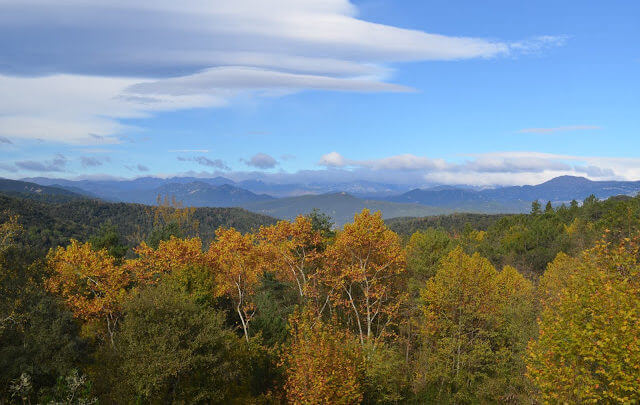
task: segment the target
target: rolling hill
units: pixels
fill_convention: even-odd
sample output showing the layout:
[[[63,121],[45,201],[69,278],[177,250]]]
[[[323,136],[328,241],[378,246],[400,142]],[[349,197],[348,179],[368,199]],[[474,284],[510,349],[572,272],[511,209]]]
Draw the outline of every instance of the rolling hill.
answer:
[[[5,179],[0,179],[0,193],[29,199],[38,200],[56,201],[60,202],[85,197],[82,193],[55,186],[43,186],[35,183],[15,180]]]
[[[445,208],[437,208],[414,204],[393,203],[385,201],[360,199],[344,192],[315,195],[307,195],[295,197],[290,197],[245,204],[242,207],[250,211],[284,219],[294,219],[297,215],[309,213],[314,208],[332,217],[337,226],[352,221],[354,214],[365,208],[375,211],[381,211],[384,218],[389,218],[403,216],[423,216],[444,214],[451,212]]]

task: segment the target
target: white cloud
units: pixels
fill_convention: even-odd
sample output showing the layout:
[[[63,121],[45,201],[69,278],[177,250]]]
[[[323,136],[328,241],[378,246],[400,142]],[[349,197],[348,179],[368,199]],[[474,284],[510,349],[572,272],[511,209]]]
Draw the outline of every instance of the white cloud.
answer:
[[[444,169],[449,165],[442,159],[435,159],[409,154],[398,155],[379,159],[365,160],[353,160],[345,158],[337,152],[332,152],[322,156],[318,164],[327,167],[357,167],[378,170],[408,170],[406,171],[419,170]]]
[[[476,38],[445,36],[368,22],[357,18],[357,8],[347,0],[193,0],[178,2],[166,0],[142,0],[133,2],[121,0],[0,0],[0,93],[13,96],[0,98],[0,137],[39,139],[81,144],[116,143],[125,132],[134,130],[121,124],[120,119],[147,117],[156,112],[189,108],[222,106],[244,94],[274,96],[308,89],[368,92],[411,90],[388,81],[392,72],[387,65],[396,62],[488,58],[560,45],[559,37],[541,37],[513,43]]]
[[[319,164],[333,170],[340,169],[339,177],[346,178],[343,173],[350,172],[356,179],[419,185],[440,184],[461,184],[485,186],[505,185],[537,184],[562,175],[584,176],[593,180],[640,180],[640,158],[611,158],[565,155],[535,152],[500,152],[470,155],[470,159],[463,161],[448,161],[409,154],[399,155],[379,159],[365,160],[348,159],[336,152],[332,152],[321,157]]]
[[[338,153],[334,151],[329,153],[322,156],[318,164],[322,166],[329,167],[343,167],[351,164],[343,156]]]
[[[140,83],[140,79],[131,79],[67,75],[57,75],[41,77],[14,77],[0,75],[0,93],[13,95],[10,97],[0,97],[0,135],[15,138],[40,139],[79,144],[106,144],[119,142],[117,135],[133,129],[117,122],[119,118],[136,118],[147,117],[151,112],[172,110],[182,108],[221,104],[223,101],[207,95],[174,96],[170,97],[163,96],[136,98],[125,92],[127,88],[136,83]]]

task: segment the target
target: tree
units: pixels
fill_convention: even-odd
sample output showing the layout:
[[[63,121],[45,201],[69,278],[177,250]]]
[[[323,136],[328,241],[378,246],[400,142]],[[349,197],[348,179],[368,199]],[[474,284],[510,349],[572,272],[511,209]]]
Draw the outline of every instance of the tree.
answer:
[[[334,224],[331,219],[331,217],[314,208],[310,213],[305,216],[311,221],[313,230],[321,233],[322,236],[326,239],[332,238],[335,234],[334,229]]]
[[[322,247],[323,239],[319,231],[314,231],[311,219],[299,215],[294,222],[280,221],[275,225],[260,228],[259,237],[265,252],[268,256],[269,264],[280,278],[296,284],[300,297],[304,298],[311,280],[317,267],[317,262],[321,255],[319,251]]]
[[[297,311],[290,318],[289,322],[290,326],[291,342],[283,355],[283,361],[287,371],[287,379],[285,385],[287,400],[294,404],[357,404],[361,402],[363,395],[359,379],[360,348],[354,337],[348,332],[337,329],[333,324],[326,324],[319,320],[312,311],[308,310],[303,312]]]
[[[497,272],[490,262],[477,254],[469,256],[458,247],[442,260],[436,275],[426,283],[421,295],[423,302],[423,349],[417,364],[417,385],[423,396],[435,402],[508,402],[525,393],[525,383],[522,378],[524,371],[523,357],[534,319],[533,302],[533,286],[513,268],[507,267],[501,272]]]
[[[219,228],[216,232],[217,239],[212,243],[205,255],[205,259],[212,270],[215,281],[215,292],[217,296],[228,296],[233,301],[242,326],[246,341],[249,342],[249,323],[254,314],[255,307],[251,299],[264,268],[262,256],[259,248],[255,242],[252,234],[244,235],[232,228]]]
[[[407,269],[411,275],[421,281],[425,281],[434,275],[437,269],[437,266],[441,258],[450,252],[454,247],[453,241],[445,231],[433,228],[429,228],[424,231],[419,231],[412,234],[406,247],[406,253]]]
[[[532,202],[531,206],[531,210],[530,214],[533,215],[540,215],[541,213],[541,205],[539,201],[537,200],[536,200]]]
[[[346,308],[352,315],[355,320],[355,327],[362,345],[367,341],[375,348],[379,340],[389,332],[389,327],[396,319],[405,297],[398,286],[400,273],[405,272],[405,257],[398,235],[386,227],[379,212],[372,214],[366,209],[354,216],[354,223],[345,225],[343,231],[339,232],[334,243],[326,249],[327,264],[324,273],[325,281],[336,293],[333,298],[336,305]]]
[[[551,203],[551,201],[548,201],[545,207],[545,214],[553,213],[554,211],[553,207]]]
[[[9,403],[12,391],[25,402],[38,400],[38,396],[53,389],[57,377],[66,373],[74,367],[84,361],[86,354],[86,343],[79,337],[80,327],[71,313],[63,308],[56,299],[44,290],[42,282],[45,270],[40,260],[31,264],[33,248],[24,240],[25,236],[16,216],[6,216],[4,222],[0,223],[0,403]]]
[[[618,245],[602,242],[584,253],[577,260],[559,256],[547,270],[540,285],[542,311],[539,320],[539,338],[530,344],[527,360],[527,373],[538,389],[542,401],[552,403],[632,403],[640,396],[640,271],[638,240],[625,239]],[[558,286],[553,280],[562,280]]]
[[[148,239],[150,247],[157,248],[160,241],[167,240],[172,236],[180,238],[191,235],[196,232],[199,226],[199,222],[194,217],[196,210],[194,207],[184,207],[182,203],[178,201],[173,197],[157,195],[156,205],[149,208],[148,215],[153,217],[153,229]]]
[[[44,283],[49,291],[60,294],[76,317],[85,321],[98,320],[106,321],[108,334],[111,344],[114,345],[114,334],[122,315],[121,306],[128,289],[134,281],[124,266],[116,266],[114,257],[109,254],[106,249],[94,251],[89,243],[81,244],[73,239],[67,248],[60,247],[50,251],[47,257],[47,264],[53,275]]]
[[[160,274],[195,266],[203,266],[205,262],[200,238],[196,237],[189,239],[180,239],[172,236],[167,240],[159,241],[157,248],[154,249],[144,242],[133,251],[138,255],[138,259],[130,260],[126,263],[127,268],[136,276],[138,280],[153,281],[158,278]]]
[[[132,297],[124,306],[126,315],[116,341],[119,351],[121,379],[119,383],[128,387],[132,397],[144,402],[159,403],[229,403],[233,401],[241,402],[244,373],[246,369],[245,356],[236,333],[224,327],[224,314],[207,307],[200,306],[190,297],[166,284],[162,283],[156,286],[147,287]]]
[[[123,260],[129,248],[121,242],[119,233],[116,227],[110,223],[103,223],[101,226],[97,234],[90,239],[90,243],[94,250],[99,250],[106,249],[110,255],[119,260]]]

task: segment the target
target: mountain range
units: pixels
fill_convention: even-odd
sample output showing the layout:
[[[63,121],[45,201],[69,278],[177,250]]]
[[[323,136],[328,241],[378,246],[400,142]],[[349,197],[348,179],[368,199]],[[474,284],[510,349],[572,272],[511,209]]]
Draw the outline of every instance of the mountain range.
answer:
[[[364,208],[381,211],[385,218],[436,215],[455,212],[490,213],[515,213],[528,212],[533,200],[551,201],[553,205],[567,204],[572,200],[581,201],[592,194],[601,199],[617,195],[636,195],[640,190],[640,181],[592,181],[582,177],[562,176],[538,185],[513,186],[484,189],[468,187],[441,186],[430,188],[408,190],[402,186],[370,182],[357,182],[346,184],[271,184],[256,180],[238,182],[222,177],[209,178],[179,177],[167,178],[143,177],[132,180],[74,180],[43,178],[29,178],[22,181],[4,180],[0,181],[0,191],[37,195],[45,194],[71,198],[83,196],[87,198],[98,198],[106,201],[154,204],[159,196],[173,197],[187,206],[206,207],[241,207],[250,211],[280,218],[292,218],[316,208],[329,215],[340,225],[350,220],[354,213]]]
[[[415,189],[399,195],[387,197],[388,201],[447,207],[456,211],[480,212],[485,213],[513,213],[526,212],[531,206],[531,201],[538,200],[545,202],[549,201],[554,205],[567,204],[573,200],[581,201],[591,195],[595,196],[600,199],[618,195],[628,195],[635,196],[640,190],[640,181],[631,182],[621,181],[592,181],[583,177],[565,176],[560,176],[538,185],[532,185],[501,187],[491,189],[477,190],[452,187],[440,187],[429,189]]]

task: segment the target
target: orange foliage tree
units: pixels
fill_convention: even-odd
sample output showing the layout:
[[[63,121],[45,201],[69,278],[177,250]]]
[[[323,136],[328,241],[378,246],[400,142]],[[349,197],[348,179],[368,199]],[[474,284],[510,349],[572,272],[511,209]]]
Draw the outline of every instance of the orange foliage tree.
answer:
[[[344,230],[338,233],[334,244],[327,248],[324,275],[325,282],[337,293],[333,298],[336,306],[346,307],[352,312],[360,342],[364,345],[366,339],[375,348],[379,339],[387,333],[389,325],[397,320],[398,314],[405,297],[398,285],[400,281],[399,275],[405,271],[405,256],[398,235],[386,227],[379,212],[372,214],[366,209],[354,216],[354,222],[344,226]]]
[[[299,215],[293,222],[287,221],[280,221],[275,225],[260,228],[259,235],[260,239],[270,263],[278,276],[285,280],[296,283],[300,298],[304,297],[308,292],[308,285],[313,277],[316,269],[318,260],[321,256],[320,248],[323,242],[322,235],[313,229],[311,219]]]
[[[246,340],[249,340],[248,329],[249,323],[255,312],[255,307],[251,301],[252,296],[263,272],[263,257],[256,243],[252,234],[243,235],[234,229],[221,227],[216,232],[216,240],[212,242],[208,250],[205,254],[205,260],[212,269],[216,283],[215,290],[216,295],[221,296],[225,295],[231,298],[234,303],[236,311],[240,319]]]
[[[47,265],[53,274],[46,282],[45,287],[52,292],[60,294],[76,317],[85,321],[96,320],[106,320],[110,341],[113,346],[114,334],[122,314],[122,302],[127,290],[135,280],[124,266],[116,266],[114,258],[108,254],[106,249],[94,251],[89,243],[82,244],[73,239],[70,245],[65,248],[61,247],[50,251],[47,257]]]
[[[319,320],[312,312],[308,310],[302,313],[296,311],[289,319],[291,337],[291,343],[283,357],[287,372],[285,387],[288,402],[295,404],[356,404],[362,402],[363,394],[359,379],[361,354],[359,345],[353,335],[346,331],[341,331],[331,324],[326,324]]]
[[[127,261],[126,265],[137,277],[139,281],[152,281],[165,272],[191,266],[195,266],[204,264],[204,259],[202,249],[202,243],[200,238],[182,239],[171,236],[170,240],[160,241],[157,249],[153,249],[144,242],[134,250],[139,258]]]

